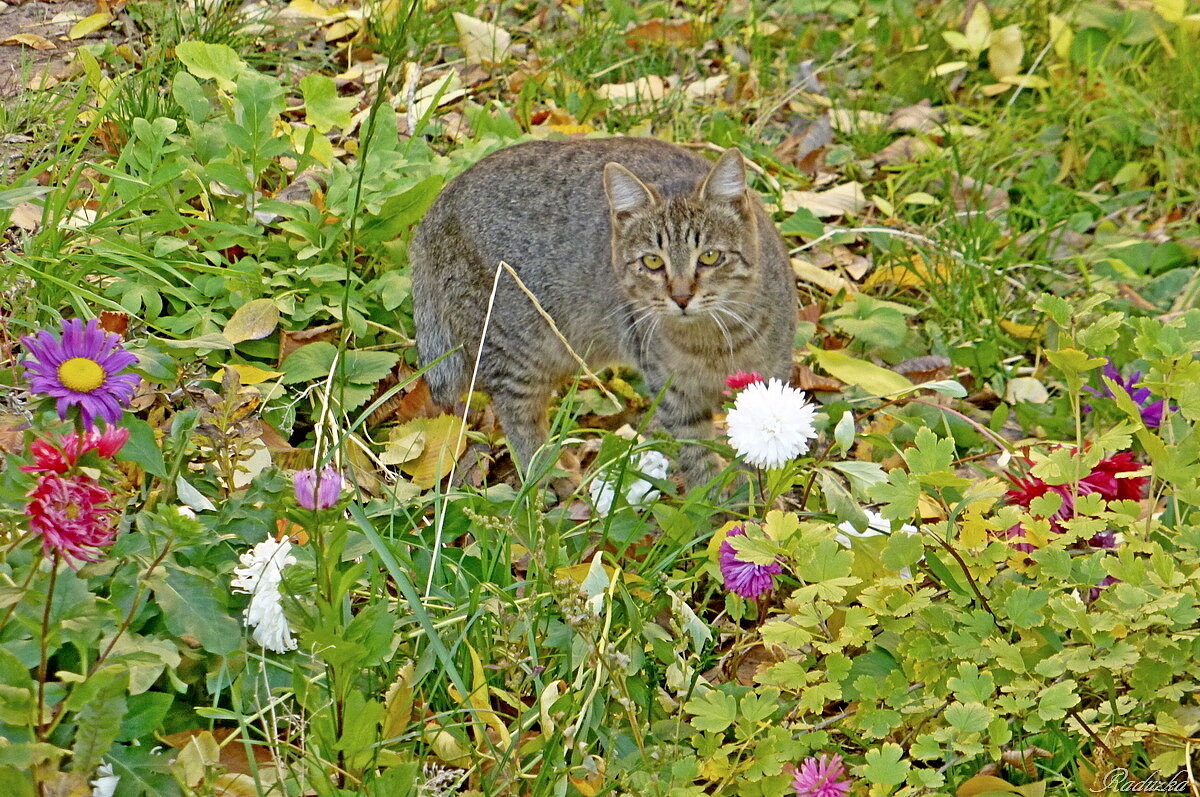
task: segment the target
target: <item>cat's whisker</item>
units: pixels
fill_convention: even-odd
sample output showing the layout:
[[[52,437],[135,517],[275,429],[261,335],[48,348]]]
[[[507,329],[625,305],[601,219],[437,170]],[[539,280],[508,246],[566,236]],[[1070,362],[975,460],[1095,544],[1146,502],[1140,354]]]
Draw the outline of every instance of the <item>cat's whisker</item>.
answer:
[[[732,359],[734,353],[734,349],[732,339],[728,330],[718,314],[716,313],[710,313],[709,315],[718,327],[726,343],[729,355]],[[721,308],[714,308],[718,310]]]

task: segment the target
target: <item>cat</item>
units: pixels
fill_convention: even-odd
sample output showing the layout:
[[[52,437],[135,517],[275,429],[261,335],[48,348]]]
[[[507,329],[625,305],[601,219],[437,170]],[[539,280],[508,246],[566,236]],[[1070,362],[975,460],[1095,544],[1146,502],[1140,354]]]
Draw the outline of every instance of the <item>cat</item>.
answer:
[[[744,156],[729,148],[713,163],[676,145],[650,138],[616,137],[520,143],[492,153],[448,183],[415,230],[409,251],[418,355],[434,402],[451,407],[467,388],[478,355],[477,386],[488,393],[519,466],[526,470],[547,436],[547,409],[554,390],[581,369],[511,275],[501,272],[482,355],[479,347],[498,263],[508,263],[554,321],[565,339],[593,370],[616,364],[632,365],[641,373],[652,396],[665,389],[655,420],[677,439],[696,440],[713,436],[712,417],[723,401],[724,378],[740,370],[789,381],[796,319],[795,284],[786,248],[759,198],[747,189]],[[685,485],[704,484],[717,464],[705,447],[690,443],[681,449],[680,464]]]

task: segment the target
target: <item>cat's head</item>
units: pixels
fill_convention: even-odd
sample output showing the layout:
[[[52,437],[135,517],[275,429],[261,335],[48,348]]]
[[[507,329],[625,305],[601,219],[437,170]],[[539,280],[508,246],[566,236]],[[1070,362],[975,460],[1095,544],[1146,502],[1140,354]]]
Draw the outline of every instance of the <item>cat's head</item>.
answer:
[[[678,321],[724,317],[726,322],[744,314],[761,281],[760,250],[753,207],[747,190],[744,160],[737,149],[726,150],[692,193],[666,197],[618,163],[605,164],[604,187],[609,206],[612,229],[612,257],[619,284],[636,308]]]

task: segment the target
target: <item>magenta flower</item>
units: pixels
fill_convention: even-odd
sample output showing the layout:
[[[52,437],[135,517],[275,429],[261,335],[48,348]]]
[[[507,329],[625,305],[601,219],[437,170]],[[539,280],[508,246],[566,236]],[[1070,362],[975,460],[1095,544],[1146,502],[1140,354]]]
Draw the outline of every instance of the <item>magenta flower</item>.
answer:
[[[735,550],[727,538],[745,535],[745,526],[737,526],[728,531],[726,538],[722,543],[718,553],[719,566],[726,588],[743,597],[752,600],[757,600],[774,589],[773,576],[780,573],[782,568],[778,562],[767,565],[760,565],[738,559]]]
[[[35,335],[22,337],[22,344],[31,357],[23,362],[31,391],[55,398],[59,417],[66,419],[70,406],[78,406],[85,426],[92,430],[98,417],[114,425],[120,420],[123,404],[129,403],[138,381],[137,375],[120,372],[137,362],[136,356],[124,350],[117,335],[100,330],[95,318],[85,324],[79,319],[63,321],[60,337],[42,329]]]
[[[298,471],[294,477],[295,496],[301,507],[312,510],[327,509],[336,504],[344,487],[344,480],[340,472],[331,465],[326,467],[318,474],[314,468]]]
[[[95,428],[82,435],[70,433],[61,438],[57,446],[49,440],[35,440],[31,445],[31,452],[34,458],[35,464],[21,467],[22,471],[33,473],[53,473],[62,474],[71,469],[82,456],[91,451],[95,450],[101,458],[110,459],[122,448],[129,438],[128,428],[110,427],[101,432]]]
[[[112,493],[84,474],[78,474],[65,478],[55,473],[46,473],[39,478],[26,508],[32,530],[41,536],[44,551],[48,554],[53,550],[65,555],[74,567],[72,560],[96,561],[101,553],[100,549],[113,544],[116,535],[114,519],[117,510],[111,506]]]
[[[809,757],[795,770],[792,784],[796,797],[842,797],[850,791],[850,781],[844,780],[845,770],[840,756],[835,754],[828,758],[823,754],[817,757]]]

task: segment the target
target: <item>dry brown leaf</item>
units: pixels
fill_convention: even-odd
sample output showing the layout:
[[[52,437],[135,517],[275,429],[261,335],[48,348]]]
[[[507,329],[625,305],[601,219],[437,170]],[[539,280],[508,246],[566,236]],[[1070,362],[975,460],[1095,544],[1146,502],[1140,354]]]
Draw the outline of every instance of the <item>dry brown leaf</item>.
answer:
[[[966,175],[956,175],[951,178],[949,192],[959,211],[977,211],[981,209],[991,212],[1005,210],[1010,206],[1007,192],[1002,189]],[[931,184],[939,189],[944,186],[944,181],[936,180]]]
[[[791,385],[804,391],[835,392],[840,392],[844,386],[842,382],[833,378],[818,374],[807,366],[800,363],[793,363],[790,381]]]
[[[56,44],[45,37],[32,33],[17,33],[0,40],[0,45],[20,45],[27,46],[41,51],[58,49]]]
[[[794,133],[788,137],[776,147],[775,153],[781,160],[790,161],[806,174],[814,174],[819,170],[825,150],[833,141],[832,125],[827,114],[823,114],[815,118],[802,120],[796,124]]]
[[[939,107],[934,107],[929,100],[925,99],[915,104],[898,109],[891,114],[890,120],[887,126],[889,130],[919,132],[927,133],[938,129],[945,120],[945,110]]]
[[[949,378],[953,376],[952,363],[948,357],[937,355],[926,355],[908,359],[894,365],[892,369],[908,378],[915,383],[939,380]]]
[[[332,342],[336,340],[337,334],[341,327],[340,322],[302,330],[280,330],[280,351],[277,365],[281,363],[297,349],[304,345],[316,342]]]
[[[926,139],[918,136],[906,135],[892,142],[874,154],[871,159],[881,165],[894,165],[918,159],[938,151],[938,147]]]
[[[690,20],[672,20],[652,19],[644,22],[635,24],[626,31],[625,41],[627,45],[635,49],[645,45],[668,45],[680,47],[696,46],[701,43],[701,33],[698,26]]]
[[[689,99],[698,100],[698,99],[720,97],[723,93],[729,78],[729,75],[715,75],[692,82],[684,88],[684,92]]]
[[[780,202],[785,212],[792,213],[802,207],[807,209],[820,219],[845,215],[855,215],[865,208],[869,203],[864,194],[860,183],[851,181],[820,192],[791,190],[784,192]]]
[[[39,227],[43,212],[42,208],[30,202],[22,202],[15,207],[10,217],[10,225],[18,227],[28,232],[33,232]]]
[[[865,280],[864,287],[867,291],[881,284],[890,284],[899,287],[925,287],[931,283],[944,284],[951,278],[950,266],[946,262],[939,261],[932,266],[922,256],[914,255],[905,263],[896,263],[876,270]]]
[[[657,101],[666,96],[668,86],[663,77],[656,75],[648,75],[631,82],[616,84],[604,84],[596,90],[597,95],[618,105]]]
[[[453,17],[459,36],[460,45],[468,63],[483,64],[497,64],[507,60],[511,53],[512,43],[512,35],[499,26],[459,12],[454,12]]]

